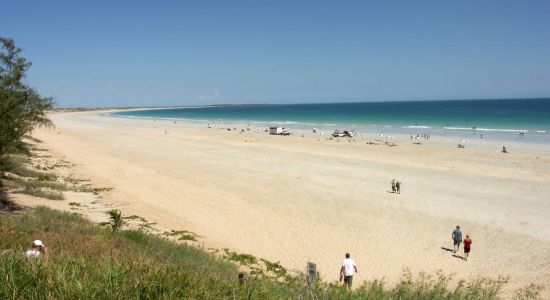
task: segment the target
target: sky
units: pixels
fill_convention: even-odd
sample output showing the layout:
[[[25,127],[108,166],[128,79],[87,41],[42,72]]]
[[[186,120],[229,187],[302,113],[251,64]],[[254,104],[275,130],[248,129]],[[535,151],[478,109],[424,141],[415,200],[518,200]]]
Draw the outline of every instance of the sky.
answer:
[[[232,103],[299,103],[514,98],[533,98],[550,97],[550,0],[447,1],[392,1],[264,1],[260,0],[242,1],[14,1],[0,0],[0,36],[14,39],[26,58],[33,63],[26,80],[44,96],[53,96],[60,107],[200,105]]]

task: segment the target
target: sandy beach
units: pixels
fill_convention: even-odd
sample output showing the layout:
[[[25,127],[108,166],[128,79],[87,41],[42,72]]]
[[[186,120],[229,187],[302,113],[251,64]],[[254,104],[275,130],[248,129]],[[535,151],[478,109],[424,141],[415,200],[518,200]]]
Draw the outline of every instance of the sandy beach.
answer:
[[[107,117],[95,112],[52,114],[55,129],[39,129],[33,133],[51,153],[75,164],[74,171],[98,185],[114,188],[101,199],[102,205],[119,208],[127,215],[138,215],[155,222],[160,229],[190,230],[199,234],[206,247],[227,248],[280,262],[288,268],[303,271],[307,261],[315,262],[323,280],[337,280],[341,261],[348,251],[359,269],[354,282],[384,278],[390,285],[408,268],[414,273],[441,270],[461,278],[480,276],[511,276],[509,288],[517,288],[532,283],[547,286],[544,295],[549,296],[550,264],[550,146],[546,144],[507,143],[510,153],[497,152],[502,143],[488,138],[470,145],[465,149],[456,149],[456,142],[437,137],[422,145],[413,145],[406,136],[394,140],[400,146],[367,145],[365,141],[352,142],[331,140],[311,134],[295,134],[289,137],[273,136],[254,130],[241,132],[210,128],[204,124],[196,123]],[[464,235],[469,234],[473,241],[471,257],[466,263],[441,247],[452,248],[451,233],[456,225],[461,225]],[[402,182],[401,195],[392,194],[390,183],[394,177]]]

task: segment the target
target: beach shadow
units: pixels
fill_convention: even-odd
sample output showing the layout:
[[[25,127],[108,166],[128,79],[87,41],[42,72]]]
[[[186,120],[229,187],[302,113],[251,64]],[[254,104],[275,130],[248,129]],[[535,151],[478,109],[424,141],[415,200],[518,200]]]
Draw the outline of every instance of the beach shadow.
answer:
[[[441,249],[446,251],[453,252],[454,252],[454,250],[450,248],[444,247],[442,245]]]
[[[387,191],[385,192],[394,194],[396,192],[388,191]]]
[[[3,185],[2,181],[0,179],[0,212],[11,212],[19,210],[23,209],[22,208],[22,207],[16,204],[11,200],[9,198],[7,191]]]
[[[462,260],[466,260],[466,258],[462,256],[455,254],[451,255],[456,258],[458,258]]]

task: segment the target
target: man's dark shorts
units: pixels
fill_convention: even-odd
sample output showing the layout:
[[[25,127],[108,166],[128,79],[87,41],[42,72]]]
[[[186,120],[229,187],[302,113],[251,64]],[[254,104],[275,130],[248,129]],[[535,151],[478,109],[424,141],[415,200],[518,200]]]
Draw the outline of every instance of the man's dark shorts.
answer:
[[[344,283],[348,285],[349,289],[350,288],[352,287],[353,275],[351,276],[344,276]]]
[[[460,246],[461,242],[460,240],[454,240],[454,244],[456,247],[456,245]]]

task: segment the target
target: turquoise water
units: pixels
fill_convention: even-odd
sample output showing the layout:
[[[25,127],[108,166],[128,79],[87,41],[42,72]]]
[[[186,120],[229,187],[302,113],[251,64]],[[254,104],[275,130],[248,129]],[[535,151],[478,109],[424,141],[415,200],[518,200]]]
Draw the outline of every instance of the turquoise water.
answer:
[[[377,127],[440,129],[453,130],[465,130],[505,132],[513,132],[524,131],[532,133],[543,134],[550,131],[550,99],[516,99],[512,100],[477,100],[431,101],[384,102],[275,105],[241,105],[163,109],[118,112],[111,114],[118,116],[144,118],[194,120],[208,121],[260,123],[268,125],[283,124],[287,127],[326,127],[343,126],[359,128],[376,126]]]

